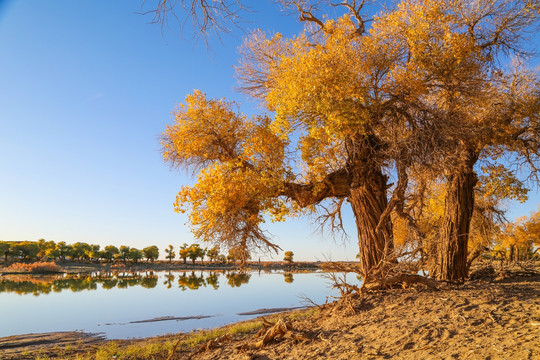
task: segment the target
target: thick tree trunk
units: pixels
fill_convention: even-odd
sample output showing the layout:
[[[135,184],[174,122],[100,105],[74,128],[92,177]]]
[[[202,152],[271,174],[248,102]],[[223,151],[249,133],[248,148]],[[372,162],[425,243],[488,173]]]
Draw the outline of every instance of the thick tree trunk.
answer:
[[[382,262],[395,262],[393,255],[393,241],[392,224],[389,216],[377,230],[377,226],[388,205],[387,192],[388,185],[387,183],[388,177],[382,173],[381,165],[376,160],[375,156],[381,145],[375,136],[364,135],[354,137],[347,145],[350,160],[349,165],[349,171],[352,176],[350,187],[350,193],[348,197],[355,217],[358,235],[360,268],[365,275],[370,274],[373,268],[382,265]]]
[[[393,255],[394,248],[391,218],[387,217],[377,231],[379,222],[388,205],[387,193],[388,183],[388,177],[383,174],[381,165],[377,160],[377,155],[382,145],[375,135],[358,134],[347,139],[346,144],[348,160],[344,168],[329,174],[319,183],[300,184],[294,183],[286,183],[279,194],[289,197],[302,207],[313,205],[329,197],[346,198],[350,201],[356,221],[358,236],[360,268],[364,274],[369,274],[374,267],[381,265],[381,261],[395,262]]]
[[[468,253],[468,244],[470,224],[474,208],[474,188],[478,180],[476,174],[473,170],[473,166],[477,159],[477,155],[471,151],[467,153],[467,160],[452,174],[447,177],[447,192],[446,197],[445,210],[439,242],[436,247],[436,254],[432,254],[433,260],[430,270],[430,275],[440,280],[455,281],[463,281],[468,275],[468,267],[467,263]]]
[[[382,214],[385,210],[388,202],[386,195],[386,178],[381,172],[377,178],[356,188],[351,189],[351,194],[349,198],[355,217],[358,234],[359,253],[360,267],[363,273],[367,275],[376,266],[381,265],[381,261],[393,262],[396,260],[392,258],[393,246],[393,242],[392,225],[390,219],[386,221],[377,234],[376,229]]]

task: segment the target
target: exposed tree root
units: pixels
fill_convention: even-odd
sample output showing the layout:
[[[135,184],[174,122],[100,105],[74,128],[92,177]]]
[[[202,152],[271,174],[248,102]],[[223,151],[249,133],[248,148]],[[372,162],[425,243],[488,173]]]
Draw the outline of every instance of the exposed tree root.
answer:
[[[221,347],[225,342],[230,341],[231,337],[231,335],[230,334],[226,334],[214,339],[209,341],[200,347],[197,351],[192,354],[191,355],[188,359],[190,359],[194,356],[203,352]]]
[[[283,319],[280,319],[274,324],[270,322],[263,318],[263,327],[255,336],[255,338],[262,338],[254,343],[248,343],[240,346],[236,349],[243,350],[255,350],[260,349],[273,342],[280,341],[287,335],[296,341],[300,341],[308,339],[304,335],[296,333],[292,326],[290,322]]]
[[[415,284],[421,284],[433,289],[439,289],[440,282],[420,275],[408,273],[405,269],[400,269],[398,265],[385,267],[380,269],[375,269],[371,273],[364,276],[357,265],[336,263],[329,263],[324,266],[323,270],[332,272],[328,276],[334,283],[333,287],[340,290],[342,297],[349,294],[356,292],[361,294],[365,291],[370,291],[387,289],[399,286],[403,288],[408,288]],[[348,284],[344,278],[339,278],[334,272],[350,272],[358,274],[364,278],[364,282],[360,288],[354,285]]]
[[[369,282],[365,282],[361,289],[362,290],[374,290],[387,289],[392,287],[396,285],[400,285],[404,288],[407,288],[414,284],[422,284],[432,289],[438,290],[439,282],[419,275],[411,274],[398,274],[398,275],[382,278],[374,279]]]

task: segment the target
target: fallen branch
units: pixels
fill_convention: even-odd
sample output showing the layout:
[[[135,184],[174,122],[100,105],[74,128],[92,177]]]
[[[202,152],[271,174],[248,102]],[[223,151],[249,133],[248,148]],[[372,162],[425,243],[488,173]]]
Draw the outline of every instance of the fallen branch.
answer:
[[[189,359],[198,354],[203,352],[221,347],[223,344],[231,339],[231,335],[229,334],[225,334],[213,340],[209,340],[208,342],[204,344],[195,352],[187,359]]]
[[[519,276],[533,276],[540,275],[540,272],[536,271],[533,267],[529,267],[522,264],[518,262],[517,264],[521,269],[523,271],[516,271],[515,273]],[[538,249],[535,250],[535,251],[536,252]]]
[[[272,342],[280,340],[284,338],[287,333],[293,329],[291,323],[280,318],[274,325],[265,319],[263,319],[263,328],[254,336],[263,338],[258,341],[251,344],[244,344],[237,349],[246,350],[251,350],[260,349]]]

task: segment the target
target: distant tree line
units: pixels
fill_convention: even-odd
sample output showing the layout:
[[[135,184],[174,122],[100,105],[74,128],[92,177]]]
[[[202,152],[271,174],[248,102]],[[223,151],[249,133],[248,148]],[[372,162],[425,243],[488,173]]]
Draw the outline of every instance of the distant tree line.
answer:
[[[49,260],[98,261],[113,262],[111,261],[133,262],[137,263],[141,260],[152,262],[159,258],[159,248],[154,245],[143,248],[142,250],[124,245],[117,247],[109,244],[102,249],[100,245],[81,242],[70,244],[39,239],[38,241],[0,241],[0,258],[7,262],[21,261],[29,262]],[[199,258],[201,262],[207,258],[210,263],[233,263],[238,261],[243,263],[251,258],[250,254],[244,249],[237,247],[228,250],[227,255],[221,253],[220,245],[216,245],[209,249],[203,248],[197,243],[189,245],[185,243],[179,247],[178,254],[172,244],[165,248],[165,258],[170,262],[175,259],[181,259],[185,265],[188,259],[194,264]],[[285,252],[285,261],[292,262],[292,252]]]
[[[507,223],[500,226],[493,242],[493,249],[491,253],[495,259],[511,261],[516,261],[532,259],[536,260],[540,259],[539,248],[540,250],[540,210],[533,213],[528,217],[524,216],[517,219],[512,223]]]
[[[56,260],[99,261],[111,261],[115,260],[125,262],[129,261],[136,262],[145,259],[152,262],[159,258],[159,251],[158,247],[154,245],[146,247],[141,250],[136,248],[123,245],[119,247],[108,245],[101,249],[100,245],[81,242],[70,244],[63,242],[46,241],[45,239],[41,239],[36,242],[32,241],[13,242],[11,241],[0,241],[0,258],[4,258],[4,262],[13,261],[21,261]]]
[[[194,265],[197,258],[204,262],[204,258],[207,257],[210,263],[223,263],[239,261],[243,261],[250,258],[249,253],[245,253],[238,249],[234,248],[229,250],[227,255],[221,254],[221,250],[219,245],[216,245],[209,249],[207,248],[203,248],[198,244],[196,243],[189,245],[185,243],[179,247],[178,254],[176,253],[173,245],[169,245],[165,250],[166,255],[165,258],[171,262],[176,258],[183,260],[184,265],[189,258]]]

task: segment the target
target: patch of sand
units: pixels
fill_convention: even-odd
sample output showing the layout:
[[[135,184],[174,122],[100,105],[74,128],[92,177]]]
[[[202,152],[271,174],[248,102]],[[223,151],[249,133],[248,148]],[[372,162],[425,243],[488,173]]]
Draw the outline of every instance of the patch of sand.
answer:
[[[488,270],[481,278],[459,286],[450,286],[438,291],[421,287],[372,292],[323,306],[314,315],[289,321],[287,327],[291,329],[279,341],[273,341],[259,350],[252,346],[261,338],[255,338],[253,333],[223,337],[223,341],[212,342],[205,347],[179,347],[171,359],[192,359],[209,360],[219,359],[264,360],[291,359],[405,359],[438,359],[529,360],[540,359],[540,275],[517,271],[507,272],[503,278]],[[37,337],[29,343],[19,339],[19,347],[14,337],[0,339],[0,359],[32,359],[34,353],[43,356],[55,357],[59,355],[53,346],[86,340],[71,340],[62,333],[57,339],[57,343]],[[72,352],[62,352],[62,358],[74,358],[78,352],[90,352],[90,359],[96,341],[107,341],[91,338],[92,344],[83,344]],[[178,334],[159,338],[154,341],[177,340],[187,335]],[[126,346],[145,339],[119,342],[118,347]]]
[[[294,329],[289,336],[278,342],[256,351],[240,351],[236,348],[242,343],[251,342],[244,339],[231,342],[220,348],[199,354],[193,359],[344,359],[491,359],[540,359],[540,276],[527,277],[512,277],[494,282],[478,281],[440,291],[408,289],[373,293],[360,298],[351,299],[350,303],[339,308],[327,306],[319,316],[291,322]]]

